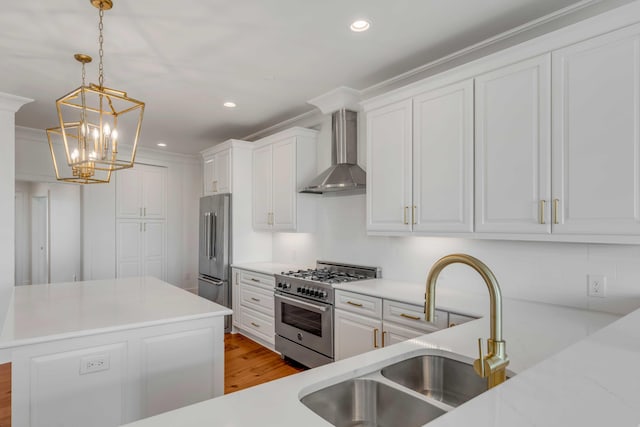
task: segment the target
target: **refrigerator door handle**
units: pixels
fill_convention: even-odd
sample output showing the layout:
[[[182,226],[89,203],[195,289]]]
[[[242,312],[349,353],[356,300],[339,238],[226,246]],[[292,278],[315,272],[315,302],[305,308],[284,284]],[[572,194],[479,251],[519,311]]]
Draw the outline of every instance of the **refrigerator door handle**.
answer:
[[[206,212],[205,214],[204,212],[204,237],[205,243],[204,241],[205,251],[205,257],[210,258],[210,230],[209,232],[210,226],[210,212]]]
[[[216,260],[216,255],[217,235],[217,212],[213,214],[213,223],[212,227],[213,237],[211,247],[212,258]]]
[[[226,282],[221,280],[216,280],[203,277],[199,277],[198,281],[199,280],[216,286],[221,286]]]

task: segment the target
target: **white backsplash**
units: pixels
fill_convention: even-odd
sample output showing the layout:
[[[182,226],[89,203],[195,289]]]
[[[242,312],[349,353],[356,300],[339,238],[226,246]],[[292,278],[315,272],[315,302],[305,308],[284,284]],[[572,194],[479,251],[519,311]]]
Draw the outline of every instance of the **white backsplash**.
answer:
[[[318,196],[318,221],[316,233],[311,234],[275,233],[273,240],[273,259],[277,262],[313,265],[317,259],[380,266],[385,278],[424,283],[429,267],[440,257],[455,252],[468,253],[484,261],[494,272],[506,297],[564,305],[623,314],[640,307],[640,246],[500,241],[450,238],[410,237],[381,237],[367,236],[365,225],[365,195],[344,196]],[[486,293],[485,287],[477,273],[464,265],[453,265],[446,268],[441,274],[438,286],[445,286],[479,294]],[[587,297],[587,274],[604,274],[607,278],[607,298]]]

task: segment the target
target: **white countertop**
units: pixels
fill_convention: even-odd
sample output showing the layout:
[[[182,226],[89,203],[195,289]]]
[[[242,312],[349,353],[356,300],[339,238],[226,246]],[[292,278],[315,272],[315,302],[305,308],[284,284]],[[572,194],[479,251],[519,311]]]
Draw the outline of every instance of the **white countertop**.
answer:
[[[241,269],[269,275],[279,274],[284,271],[297,270],[311,268],[315,268],[315,266],[306,266],[290,264],[281,263],[263,262],[255,262],[253,263],[248,263],[232,264],[231,268],[237,268]]]
[[[14,289],[2,325],[2,333],[0,337],[0,350],[24,345],[146,326],[150,326],[178,321],[231,314],[231,310],[172,285],[151,277],[132,278],[62,283],[42,285],[19,286]]]
[[[478,425],[490,427],[537,426],[639,426],[640,414],[637,404],[640,396],[640,310],[618,320],[618,316],[563,307],[512,300],[503,300],[504,336],[511,362],[508,369],[518,374],[508,381],[429,423],[430,427]],[[312,427],[331,425],[301,404],[299,398],[311,392],[346,379],[371,373],[389,364],[420,354],[447,351],[459,354],[458,358],[469,361],[477,358],[477,338],[489,336],[488,318],[483,318],[271,382],[132,423],[128,427],[188,427],[222,425],[226,427],[267,425]],[[370,281],[336,286],[400,301],[419,304],[424,300],[424,285],[379,279]],[[440,287],[437,291],[436,305],[455,312],[484,314],[488,305],[488,297],[461,295]]]

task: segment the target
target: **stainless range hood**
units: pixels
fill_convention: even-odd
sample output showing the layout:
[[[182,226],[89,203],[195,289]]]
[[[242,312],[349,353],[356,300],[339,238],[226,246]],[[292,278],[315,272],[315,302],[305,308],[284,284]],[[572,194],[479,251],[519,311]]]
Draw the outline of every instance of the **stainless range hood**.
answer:
[[[309,193],[320,194],[329,192],[350,191],[364,192],[366,185],[366,175],[364,170],[357,165],[357,112],[343,109],[332,113],[332,166],[323,172],[310,182],[300,193]]]

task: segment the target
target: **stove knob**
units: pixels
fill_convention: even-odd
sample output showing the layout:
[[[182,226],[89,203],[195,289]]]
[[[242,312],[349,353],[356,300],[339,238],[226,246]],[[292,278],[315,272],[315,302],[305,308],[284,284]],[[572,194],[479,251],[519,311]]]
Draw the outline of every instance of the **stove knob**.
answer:
[[[302,292],[302,288],[297,288],[296,291],[297,293],[301,293]]]
[[[328,298],[327,297],[327,292],[325,291],[323,291],[320,293],[320,297],[324,299]]]
[[[276,287],[281,288],[285,287],[284,286],[282,282],[278,282],[276,285]]]
[[[304,296],[305,295],[308,293],[308,289],[307,287],[303,287],[301,290],[301,292]]]

